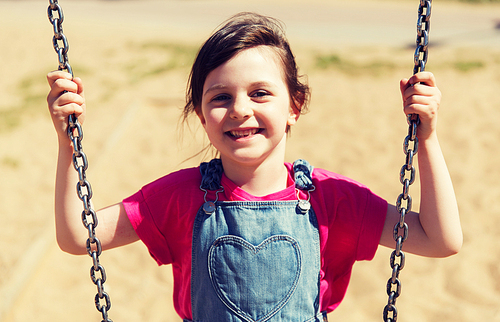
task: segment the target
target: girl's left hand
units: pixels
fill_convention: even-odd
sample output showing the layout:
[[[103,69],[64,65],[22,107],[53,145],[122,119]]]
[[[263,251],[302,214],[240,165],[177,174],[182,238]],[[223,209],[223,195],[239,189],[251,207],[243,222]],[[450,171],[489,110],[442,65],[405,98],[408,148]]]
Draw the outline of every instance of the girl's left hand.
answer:
[[[420,72],[407,79],[402,79],[400,82],[400,88],[402,96],[404,109],[405,114],[418,114],[420,118],[420,123],[418,127],[417,136],[420,140],[425,140],[436,134],[437,119],[441,98],[441,91],[437,88],[435,78],[433,74],[429,72]]]

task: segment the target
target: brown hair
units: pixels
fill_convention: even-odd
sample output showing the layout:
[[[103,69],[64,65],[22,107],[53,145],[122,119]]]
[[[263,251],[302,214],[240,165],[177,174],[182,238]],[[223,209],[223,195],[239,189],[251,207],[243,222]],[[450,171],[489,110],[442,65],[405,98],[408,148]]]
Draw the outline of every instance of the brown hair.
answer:
[[[276,19],[253,13],[244,12],[236,15],[227,20],[203,45],[199,51],[191,70],[187,86],[186,103],[183,113],[184,121],[192,112],[199,112],[201,105],[203,87],[208,74],[243,50],[258,46],[268,46],[274,49],[282,63],[284,76],[293,106],[302,113],[306,111],[310,93],[308,85],[300,81],[294,55],[291,50],[281,22]]]

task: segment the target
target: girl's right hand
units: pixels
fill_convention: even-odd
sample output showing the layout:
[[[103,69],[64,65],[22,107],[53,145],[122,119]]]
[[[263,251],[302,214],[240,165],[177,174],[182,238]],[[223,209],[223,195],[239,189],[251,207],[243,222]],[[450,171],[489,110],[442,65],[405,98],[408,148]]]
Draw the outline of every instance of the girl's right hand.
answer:
[[[85,112],[86,110],[83,89],[83,84],[80,78],[72,78],[71,74],[61,71],[53,71],[46,76],[50,87],[50,91],[47,97],[47,102],[53,123],[59,138],[67,138],[68,118],[70,114],[75,114],[80,124],[82,124],[85,118]]]

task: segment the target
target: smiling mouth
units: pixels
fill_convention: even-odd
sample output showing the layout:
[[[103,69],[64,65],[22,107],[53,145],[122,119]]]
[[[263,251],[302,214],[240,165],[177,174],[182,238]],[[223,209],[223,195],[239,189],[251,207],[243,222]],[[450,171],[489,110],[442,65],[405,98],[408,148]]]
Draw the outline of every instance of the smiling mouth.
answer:
[[[261,129],[250,129],[246,130],[234,130],[226,132],[228,135],[234,138],[242,138],[251,136],[261,132],[263,130]]]

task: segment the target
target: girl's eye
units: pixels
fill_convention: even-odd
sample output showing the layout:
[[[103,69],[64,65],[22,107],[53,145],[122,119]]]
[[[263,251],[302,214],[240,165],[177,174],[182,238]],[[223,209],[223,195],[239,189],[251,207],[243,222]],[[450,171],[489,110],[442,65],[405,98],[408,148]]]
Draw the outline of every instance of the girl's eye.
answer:
[[[212,100],[212,101],[217,102],[222,102],[230,99],[232,98],[228,95],[224,94],[222,94],[215,96]]]
[[[270,95],[270,93],[266,91],[263,90],[259,90],[255,92],[251,95],[254,97],[258,98],[262,98]]]

